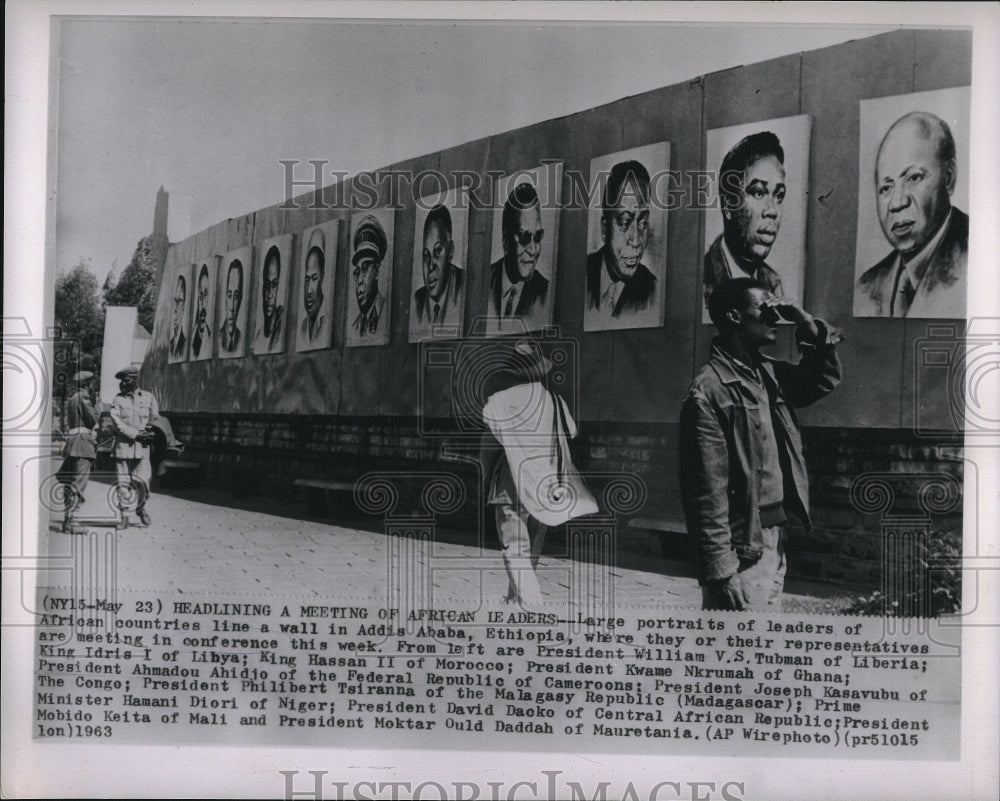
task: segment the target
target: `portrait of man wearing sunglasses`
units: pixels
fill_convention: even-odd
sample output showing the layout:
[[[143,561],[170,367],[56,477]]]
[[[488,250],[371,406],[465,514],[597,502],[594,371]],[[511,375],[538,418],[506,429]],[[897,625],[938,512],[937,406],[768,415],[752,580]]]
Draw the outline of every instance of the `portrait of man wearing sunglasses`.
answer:
[[[502,231],[503,257],[492,264],[490,270],[491,311],[499,320],[501,329],[504,322],[513,318],[529,318],[544,307],[550,281],[536,270],[541,253],[545,230],[542,225],[538,194],[530,183],[525,182],[517,185],[507,198],[502,213]]]

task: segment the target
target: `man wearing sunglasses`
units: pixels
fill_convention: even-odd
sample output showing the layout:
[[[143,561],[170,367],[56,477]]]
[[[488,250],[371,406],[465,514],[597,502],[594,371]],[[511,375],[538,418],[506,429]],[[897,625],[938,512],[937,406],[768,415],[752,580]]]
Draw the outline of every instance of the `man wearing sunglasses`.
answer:
[[[507,198],[502,214],[502,227],[503,257],[491,265],[490,272],[491,305],[495,316],[500,319],[500,328],[509,319],[531,317],[540,313],[545,306],[550,281],[536,270],[545,233],[541,220],[539,199],[535,188],[528,182],[517,185]]]
[[[840,383],[841,371],[835,347],[843,335],[806,311],[793,301],[773,295],[765,283],[748,277],[719,282],[709,298],[709,313],[718,330],[708,362],[696,375],[682,406],[679,434],[680,484],[688,532],[694,546],[704,609],[743,610],[780,609],[786,565],[783,542],[783,525],[792,517],[809,528],[809,488],[800,432],[793,408],[808,406],[830,393]],[[797,324],[796,338],[802,358],[795,364],[761,355],[760,348],[775,344],[779,319]]]
[[[587,257],[587,283],[588,313],[596,312],[602,317],[616,318],[646,309],[653,300],[657,278],[641,261],[648,240],[649,214],[650,176],[643,164],[633,160],[615,164],[608,178],[603,195],[601,226],[603,246]]]

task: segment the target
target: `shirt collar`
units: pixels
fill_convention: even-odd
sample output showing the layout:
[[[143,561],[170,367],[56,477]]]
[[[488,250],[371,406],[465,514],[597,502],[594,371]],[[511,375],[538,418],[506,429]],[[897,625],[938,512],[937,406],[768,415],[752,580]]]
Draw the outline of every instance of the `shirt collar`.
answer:
[[[950,223],[952,212],[950,208],[948,214],[935,234],[922,249],[909,260],[903,260],[902,254],[899,254],[898,261],[901,268],[907,275],[914,290],[917,288],[934,254]]]
[[[749,274],[744,270],[738,266],[738,262],[729,249],[724,236],[721,239],[722,250],[729,278],[737,278],[744,277],[757,278],[759,271],[759,263],[754,266],[753,270]]]
[[[762,382],[761,374],[770,377],[769,357],[760,353],[760,366],[759,370],[739,359],[722,346],[720,338],[716,337],[713,341],[712,354],[719,356],[716,361],[717,371],[724,382],[729,383],[736,381],[749,380],[760,386]]]
[[[611,288],[612,292],[613,305],[616,305],[619,297],[624,288],[624,281],[616,279],[612,276],[608,263],[606,254],[603,263],[603,268],[600,273],[600,298],[603,299],[608,289]]]
[[[524,279],[513,284],[509,279],[506,270],[502,270],[501,314],[507,302],[508,292],[512,287],[515,291],[513,297],[515,307],[524,285]]]

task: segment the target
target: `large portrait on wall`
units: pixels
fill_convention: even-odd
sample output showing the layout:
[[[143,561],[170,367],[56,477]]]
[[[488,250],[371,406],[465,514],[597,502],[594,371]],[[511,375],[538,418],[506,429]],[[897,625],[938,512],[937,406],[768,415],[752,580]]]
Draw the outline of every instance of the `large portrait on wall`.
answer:
[[[562,168],[562,163],[551,163],[529,170],[521,170],[498,180],[493,221],[490,274],[488,284],[488,315],[487,334],[494,335],[537,330],[553,323]]]
[[[664,321],[666,274],[667,214],[666,197],[658,199],[654,192],[670,166],[670,143],[662,142],[592,159],[590,171],[590,200],[584,307],[584,331],[590,331],[661,326]]]
[[[467,189],[455,188],[447,191],[423,197],[417,203],[412,271],[409,328],[409,342],[417,342],[429,338],[433,333],[435,337],[456,337],[461,334],[464,316],[466,288],[468,281],[465,263],[469,209]]]
[[[298,285],[295,350],[300,352],[329,348],[332,342],[333,312],[333,291],[337,265],[339,221],[331,220],[307,229],[301,233],[301,249],[300,268],[297,279]]]
[[[260,246],[258,256],[258,266],[254,276],[255,291],[253,339],[251,345],[251,352],[256,355],[282,353],[285,349],[285,332],[287,325],[286,313],[293,234],[287,234],[264,240]]]
[[[728,278],[748,277],[761,280],[773,293],[803,303],[809,154],[811,119],[807,114],[707,130],[706,169],[714,173],[715,179],[709,182],[708,210],[704,214],[703,322],[709,323],[707,300],[716,285]]]
[[[389,341],[392,278],[393,274],[393,253],[394,209],[381,208],[373,210],[356,212],[352,215],[349,242],[349,282],[350,290],[346,296],[346,330],[345,345],[349,347],[386,345]]]
[[[853,311],[855,317],[964,318],[966,314],[970,92],[969,86],[942,90],[861,100],[859,134],[859,191]]]
[[[191,294],[193,299],[187,304],[191,307],[190,346],[190,361],[204,361],[212,358],[215,338],[216,275],[219,258],[213,255],[196,261],[193,267]]]
[[[188,310],[191,299],[191,264],[177,265],[172,283],[173,295],[171,301],[171,310],[168,346],[168,363],[182,362],[187,360],[190,341],[188,319]]]
[[[251,255],[251,247],[247,246],[229,252],[224,256],[219,274],[219,295],[221,303],[220,322],[218,329],[218,356],[223,359],[241,357],[246,354],[247,334],[247,308],[246,295],[250,275]]]

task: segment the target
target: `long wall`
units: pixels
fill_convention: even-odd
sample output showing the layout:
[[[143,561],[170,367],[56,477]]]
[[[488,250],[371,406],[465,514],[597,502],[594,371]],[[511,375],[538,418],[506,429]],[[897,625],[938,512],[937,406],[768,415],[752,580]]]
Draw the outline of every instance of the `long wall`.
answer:
[[[859,100],[966,85],[971,82],[971,33],[961,31],[905,30],[720,72],[382,168],[387,171],[458,170],[507,173],[555,158],[564,162],[563,198],[569,195],[568,171],[589,175],[590,161],[596,156],[666,140],[671,143],[671,169],[685,175],[705,169],[706,131],[719,127],[802,114],[811,115],[804,306],[845,330],[847,337],[840,349],[846,378],[835,394],[799,414],[812,449],[812,465],[827,464],[830,446],[842,450],[832,469],[812,467],[818,528],[851,512],[844,487],[855,473],[889,463],[896,470],[961,472],[961,457],[951,450],[959,423],[952,418],[945,371],[919,371],[915,354],[928,329],[926,320],[854,319],[852,309],[858,194]],[[333,347],[311,353],[167,364],[172,268],[332,219],[341,219],[335,297],[350,291],[346,209],[333,209],[334,186],[296,199],[296,211],[275,206],[222,222],[170,246],[157,309],[157,322],[142,378],[185,431],[192,453],[242,453],[237,432],[259,420],[276,430],[305,428],[315,472],[336,473],[345,459],[381,462],[381,445],[359,433],[359,448],[337,449],[330,430],[396,428],[420,447],[400,447],[394,460],[434,463],[440,441],[420,436],[419,415],[446,420],[450,413],[451,382],[433,375],[424,383],[425,408],[418,404],[419,346],[408,342],[410,282],[416,207],[405,192],[395,218],[391,337],[384,347],[344,348],[344,303],[335,303]],[[675,482],[676,425],[681,403],[694,372],[706,360],[714,330],[701,322],[702,215],[719,213],[683,207],[669,212],[666,270],[666,319],[664,327],[604,332],[582,331],[587,209],[567,209],[560,215],[555,318],[561,337],[575,343],[579,363],[577,413],[587,435],[585,461],[594,469],[619,464],[656,480],[652,505],[675,515],[679,504]],[[469,224],[466,324],[485,313],[493,211],[472,208]],[[300,469],[302,441],[291,436],[283,441],[271,438],[258,458]],[[658,456],[644,455],[641,443],[612,459],[616,443],[652,436]],[[287,308],[300,309],[299,287],[293,282]],[[878,556],[858,550],[854,557],[875,566]],[[875,441],[883,446],[879,458],[863,458]],[[297,236],[291,263],[299,264],[303,242]],[[934,322],[963,331],[964,320]],[[914,436],[917,421],[931,436]],[[778,349],[793,354],[788,336]],[[879,523],[868,521],[868,532],[875,537]],[[837,551],[827,542],[817,552]]]

